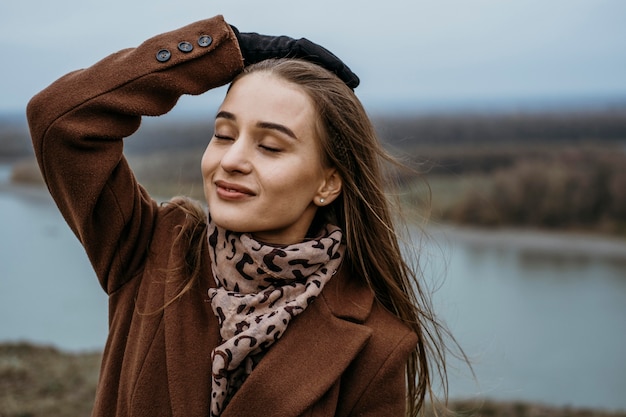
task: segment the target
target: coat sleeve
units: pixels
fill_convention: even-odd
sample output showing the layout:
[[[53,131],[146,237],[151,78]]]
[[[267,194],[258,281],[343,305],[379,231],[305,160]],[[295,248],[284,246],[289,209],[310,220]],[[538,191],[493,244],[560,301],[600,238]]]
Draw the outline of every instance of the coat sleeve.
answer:
[[[201,94],[212,88],[228,83],[242,69],[243,61],[234,33],[220,15],[152,38],[135,48],[125,49],[105,58],[91,67],[67,74],[36,95],[27,106],[27,116],[35,153],[45,182],[66,221],[84,246],[103,288],[109,293],[114,292],[140,270],[157,214],[157,205],[137,183],[122,153],[123,139],[138,130],[143,115],[157,116],[169,112],[182,94]]]
[[[410,354],[417,344],[417,335],[408,331],[382,364],[373,377],[349,414],[352,417],[397,416],[401,417],[406,415],[406,382],[405,367]]]

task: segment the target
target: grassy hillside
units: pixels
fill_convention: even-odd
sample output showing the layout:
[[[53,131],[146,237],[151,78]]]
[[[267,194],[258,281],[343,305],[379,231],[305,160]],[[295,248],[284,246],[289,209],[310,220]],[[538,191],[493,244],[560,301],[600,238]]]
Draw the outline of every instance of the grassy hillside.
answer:
[[[63,352],[52,348],[21,343],[22,344],[0,344],[0,417],[47,417],[52,416],[75,417],[84,417],[90,414],[95,394],[99,369],[100,353],[92,352],[76,354]],[[626,417],[626,412],[609,412],[601,410],[579,409],[568,407],[557,407],[521,402],[501,402],[485,399],[463,400],[453,399],[449,406],[451,416],[526,417]],[[433,414],[428,412],[425,416],[429,417]]]
[[[86,416],[90,415],[97,382],[100,357],[100,353],[68,354],[49,347],[34,346],[27,344],[1,344],[0,349],[0,417]]]

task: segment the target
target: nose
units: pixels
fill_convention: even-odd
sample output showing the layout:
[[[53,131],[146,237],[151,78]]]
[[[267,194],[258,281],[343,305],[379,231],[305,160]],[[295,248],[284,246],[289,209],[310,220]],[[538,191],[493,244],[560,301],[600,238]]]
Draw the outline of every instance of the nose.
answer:
[[[230,172],[248,173],[251,169],[251,164],[249,156],[250,147],[246,142],[245,138],[240,137],[229,146],[222,156],[220,161],[220,165],[225,171]]]

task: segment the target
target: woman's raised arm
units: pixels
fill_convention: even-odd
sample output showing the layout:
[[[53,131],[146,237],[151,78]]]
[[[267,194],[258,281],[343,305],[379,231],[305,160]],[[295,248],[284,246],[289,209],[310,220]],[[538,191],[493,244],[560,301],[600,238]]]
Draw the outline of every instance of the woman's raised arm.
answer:
[[[137,183],[122,153],[123,147],[122,139],[130,135],[138,129],[143,115],[161,115],[169,111],[183,94],[199,94],[228,82],[243,68],[243,61],[234,32],[220,15],[151,38],[136,48],[126,49],[111,55],[88,68],[65,75],[34,97],[28,105],[27,114],[35,152],[44,180],[65,219],[85,247],[88,255],[105,290],[111,293],[136,273],[151,237],[151,232],[157,213],[157,205]]]

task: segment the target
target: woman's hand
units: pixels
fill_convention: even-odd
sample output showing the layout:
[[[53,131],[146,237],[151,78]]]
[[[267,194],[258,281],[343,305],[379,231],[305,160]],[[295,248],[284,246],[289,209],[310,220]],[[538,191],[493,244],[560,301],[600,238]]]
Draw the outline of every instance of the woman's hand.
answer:
[[[300,58],[317,64],[336,74],[348,86],[353,89],[359,85],[359,78],[337,57],[329,51],[321,46],[314,43],[305,38],[295,39],[285,36],[273,36],[263,35],[256,33],[241,33],[232,24],[231,27],[236,35],[244,60],[245,66],[267,59],[274,58]]]

